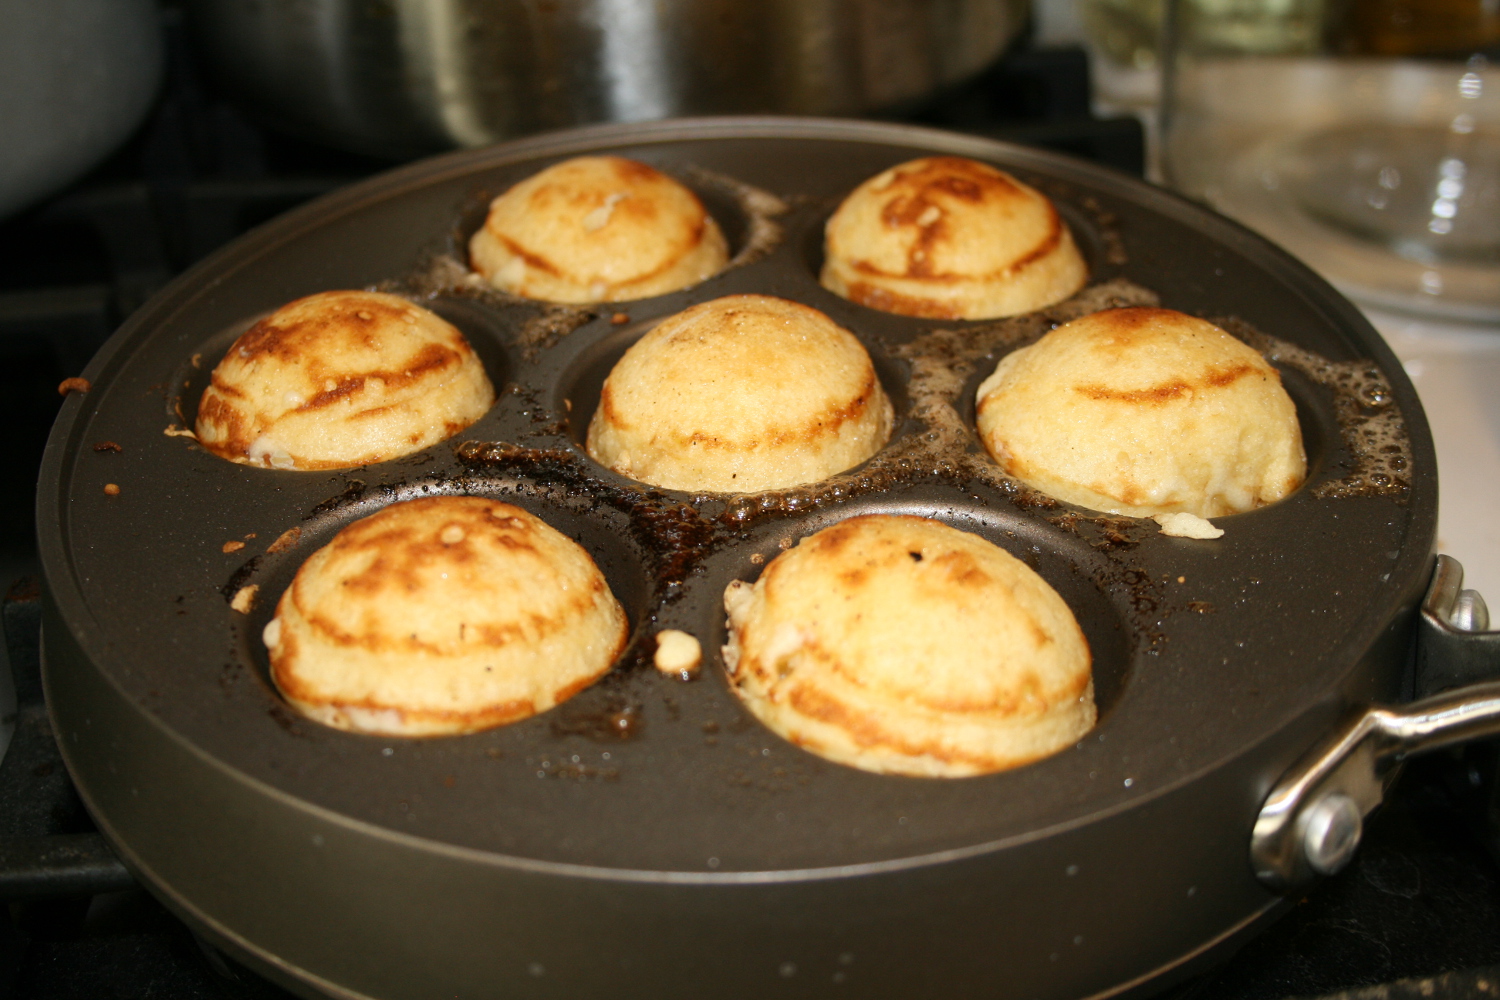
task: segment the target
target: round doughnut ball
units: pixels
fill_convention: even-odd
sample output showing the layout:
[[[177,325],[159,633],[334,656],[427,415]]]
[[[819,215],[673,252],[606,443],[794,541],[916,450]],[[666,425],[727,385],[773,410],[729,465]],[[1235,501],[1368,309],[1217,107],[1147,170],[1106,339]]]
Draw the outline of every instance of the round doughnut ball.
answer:
[[[264,629],[274,683],[290,704],[312,719],[340,729],[403,736],[467,733],[527,718],[566,700],[605,673],[626,642],[627,619],[595,563],[578,544],[519,507],[486,498],[443,496],[400,502],[346,527],[308,559],[278,603],[275,617]]]
[[[822,313],[799,303],[762,295],[736,295],[700,304],[666,319],[635,343],[609,373],[588,430],[587,450],[595,460],[628,477],[658,486],[688,491],[751,492],[815,482],[852,467],[874,455],[889,438],[894,412],[861,342]]]
[[[988,451],[1007,473],[1054,498],[1095,510],[1138,517],[1181,512],[1206,518],[1246,511],[1287,497],[1306,478],[1306,464],[1296,410],[1276,371],[1259,353],[1213,324],[1175,311],[1155,308],[1121,308],[1091,314],[1054,329],[1034,345],[1009,353],[978,389],[977,426]]]
[[[977,161],[954,157],[932,157],[911,161],[886,170],[857,187],[827,222],[821,284],[842,297],[879,310],[913,316],[946,319],[984,319],[1022,314],[1059,302],[1077,292],[1087,282],[1088,270],[1064,221],[1047,197],[1004,172]]]
[[[474,270],[499,289],[532,299],[569,303],[631,300],[668,293],[697,283],[723,269],[728,261],[728,246],[719,226],[690,189],[646,164],[619,157],[579,157],[555,165],[515,185],[492,202],[484,225],[470,240],[470,259]]]
[[[955,778],[1010,768],[1050,755],[1075,741],[1096,722],[1089,647],[1069,607],[1041,577],[997,546],[974,535],[922,517],[872,515],[852,518],[805,538],[771,562],[753,586],[736,581],[724,593],[731,631],[724,655],[732,686],[753,714],[780,736],[830,760],[875,772]]]
[[[195,428],[198,441],[213,454],[237,463],[274,468],[312,470],[350,467],[384,461],[420,450],[456,434],[483,416],[494,402],[494,392],[482,364],[460,332],[442,318],[398,296],[364,291],[328,291],[296,300],[261,320],[238,338],[212,373],[211,383],[200,400]]]

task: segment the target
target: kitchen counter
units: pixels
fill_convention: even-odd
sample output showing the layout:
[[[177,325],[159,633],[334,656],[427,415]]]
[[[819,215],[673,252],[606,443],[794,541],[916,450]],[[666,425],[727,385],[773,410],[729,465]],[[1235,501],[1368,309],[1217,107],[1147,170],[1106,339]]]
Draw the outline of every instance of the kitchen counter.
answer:
[[[1465,568],[1465,586],[1479,591],[1496,611],[1500,611],[1500,326],[1458,324],[1366,308],[1366,314],[1398,355],[1417,389],[1431,426],[1437,452],[1440,494],[1438,549],[1458,559]]]

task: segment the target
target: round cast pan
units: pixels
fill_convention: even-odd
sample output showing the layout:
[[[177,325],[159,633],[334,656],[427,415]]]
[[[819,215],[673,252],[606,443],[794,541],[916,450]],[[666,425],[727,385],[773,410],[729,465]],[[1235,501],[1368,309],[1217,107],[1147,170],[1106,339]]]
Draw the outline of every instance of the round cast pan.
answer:
[[[1308,270],[1251,233],[1162,191],[1091,165],[990,141],[904,126],[794,119],[721,119],[586,129],[425,161],[336,193],[254,231],[180,279],[129,320],[88,368],[92,391],[69,398],[49,444],[38,497],[48,593],[45,678],[60,745],[94,817],[141,880],[195,927],[257,969],[307,996],[422,998],[633,996],[1079,998],[1162,983],[1278,908],[1248,864],[1249,833],[1270,786],[1351,704],[1400,696],[1415,609],[1431,567],[1436,504],[1433,450],[1416,396],[1389,350],[1351,306]],[[780,496],[739,499],[649,491],[591,463],[578,443],[609,366],[656,321],[694,303],[738,291],[776,294],[823,309],[867,345],[899,410],[894,450],[925,433],[903,346],[940,327],[980,343],[996,325],[911,319],[852,305],[818,286],[822,224],[845,193],[885,167],[932,152],[975,157],[1001,166],[1051,194],[1089,258],[1092,288],[1124,278],[1174,309],[1228,320],[1384,377],[1389,390],[1365,401],[1399,411],[1410,459],[1404,486],[1329,497],[1358,464],[1340,424],[1363,406],[1291,364],[1281,368],[1302,420],[1311,469],[1308,485],[1284,502],[1225,520],[1218,542],[1165,537],[1152,522],[1091,517],[940,462]],[[741,707],[722,673],[722,590],[793,540],[839,519],[873,510],[925,513],[987,537],[1029,561],[1074,607],[1094,652],[1101,719],[1077,746],[1012,772],[951,781],[880,776],[825,762],[773,736]],[[259,632],[298,565],[343,526],[396,500],[438,491],[505,496],[574,536],[593,554],[632,618],[634,643],[607,679],[543,716],[475,735],[417,741],[350,735],[298,718],[270,687]],[[501,392],[494,410],[462,436],[409,458],[341,473],[273,471],[228,464],[183,438],[209,369],[253,319],[302,294],[381,284],[409,291],[464,329]],[[581,313],[480,294],[451,267],[494,193],[566,156],[605,151],[645,160],[693,185],[741,248],[754,228],[726,176],[785,200],[772,250],[681,293]],[[702,676],[685,684],[648,666],[655,629],[690,630],[707,650]],[[971,426],[973,389],[1006,347],[975,362],[953,408]],[[1035,336],[1067,314],[1067,306],[1018,322]],[[249,615],[227,600],[250,584],[260,589]]]

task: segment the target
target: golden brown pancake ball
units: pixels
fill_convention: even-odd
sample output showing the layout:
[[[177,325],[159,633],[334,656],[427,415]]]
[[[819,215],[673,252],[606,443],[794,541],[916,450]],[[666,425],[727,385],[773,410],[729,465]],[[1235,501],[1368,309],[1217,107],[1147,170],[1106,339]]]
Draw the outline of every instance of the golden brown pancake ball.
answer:
[[[314,720],[340,729],[405,736],[466,733],[524,719],[566,700],[606,672],[626,641],[627,620],[595,563],[579,545],[522,508],[484,497],[442,496],[397,503],[344,528],[301,567],[264,632],[274,682],[290,704]]]
[[[1164,308],[1120,308],[1094,313],[1058,327],[1035,344],[1008,354],[978,390],[978,429],[991,455],[1008,474],[1055,498],[1095,510],[1138,517],[1181,512],[1207,518],[1241,512],[1284,498],[1301,484],[1307,471],[1296,410],[1276,371],[1260,354],[1210,322]]]
[[[472,268],[497,288],[532,299],[569,303],[633,300],[663,294],[693,285],[722,270],[728,261],[727,242],[715,221],[690,189],[646,164],[619,157],[579,157],[554,165],[515,185],[492,202],[486,222],[469,242]]]
[[[1027,566],[987,540],[928,518],[871,514],[849,519],[810,536],[772,561],[753,586],[736,580],[725,592],[731,632],[724,654],[732,686],[755,715],[777,734],[823,757],[871,772],[953,778],[1007,769],[1053,754],[1085,734],[1096,721],[1089,647],[1070,609],[1053,589]]]
[[[597,461],[628,477],[662,487],[691,491],[744,492],[780,488],[817,481],[857,465],[875,454],[889,437],[893,412],[867,352],[857,339],[818,310],[782,299],[758,295],[735,295],[700,304],[664,320],[629,349],[607,377],[588,430],[587,451]]]
[[[848,196],[827,223],[821,284],[844,298],[887,312],[939,319],[983,319],[1029,313],[1067,298],[1084,286],[1089,273],[1064,221],[1047,197],[1004,172],[980,162],[956,157],[929,157],[897,165],[864,182]]]
[[[494,392],[482,364],[462,334],[439,316],[395,295],[362,291],[329,291],[302,298],[280,308],[238,338],[215,369],[197,410],[196,433],[199,442],[212,453],[237,463],[283,469],[315,470],[349,467],[388,460],[420,450],[457,433],[483,416],[493,403]]]

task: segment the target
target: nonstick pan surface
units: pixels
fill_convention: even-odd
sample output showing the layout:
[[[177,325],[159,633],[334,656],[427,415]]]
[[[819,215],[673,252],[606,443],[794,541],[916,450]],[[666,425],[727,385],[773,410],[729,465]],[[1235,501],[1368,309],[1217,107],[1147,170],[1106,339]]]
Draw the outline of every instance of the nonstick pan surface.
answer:
[[[1394,357],[1354,309],[1304,267],[1235,224],[1124,176],[1034,150],[910,127],[788,119],[727,119],[588,129],[429,160],[337,193],[260,228],[190,272],[136,314],[90,365],[91,392],[69,399],[50,443],[37,502],[50,595],[46,670],[57,726],[82,792],[125,857],[164,898],[223,942],[300,990],[338,995],[426,996],[496,981],[558,997],[608,983],[623,954],[639,956],[627,993],[690,985],[725,962],[748,970],[721,995],[819,995],[811,977],[884,991],[1085,996],[1150,977],[1251,922],[1276,901],[1252,879],[1245,854],[1255,811],[1268,786],[1348,702],[1401,695],[1406,639],[1433,545],[1436,494],[1433,452],[1417,399]],[[897,449],[930,430],[912,394],[912,345],[944,328],[973,343],[996,326],[886,315],[842,300],[817,285],[822,225],[843,195],[882,168],[932,152],[977,157],[1010,170],[1054,198],[1089,260],[1093,307],[1138,297],[1270,335],[1354,372],[1365,399],[1298,364],[1278,363],[1303,423],[1310,481],[1288,501],[1227,519],[1219,541],[1167,538],[1150,522],[1098,518],[944,463],[858,470],[838,488],[746,499],[647,490],[591,463],[579,443],[610,364],[655,322],[694,303],[741,291],[780,295],[821,309],[864,341],[898,407]],[[1094,653],[1101,721],[1077,746],[1014,772],[948,781],[875,775],[826,762],[771,735],[741,707],[722,673],[724,585],[754,576],[787,543],[847,516],[877,511],[927,514],[983,535],[1031,563],[1075,609]],[[538,513],[592,552],[632,620],[633,644],[609,677],[548,714],[472,736],[411,741],[351,735],[298,718],[270,687],[260,632],[299,564],[343,526],[397,500],[436,493],[497,495]],[[208,373],[240,330],[286,301],[321,290],[374,286],[403,289],[461,327],[500,390],[494,410],[457,438],[403,460],[336,473],[257,470],[218,460],[184,437]],[[767,252],[682,293],[577,312],[482,295],[452,267],[491,196],[560,158],[603,150],[649,162],[695,187],[739,248],[750,242],[754,215],[726,179],[778,196],[786,210],[758,217],[781,232]],[[1349,421],[1395,413],[1402,482],[1340,490],[1362,468]],[[686,684],[650,668],[653,633],[680,627],[703,641],[705,669]],[[705,946],[653,967],[632,912]],[[944,943],[900,941],[895,926],[924,911],[961,921]],[[1010,944],[954,952],[949,979],[911,978],[915,957],[1011,934]],[[963,371],[953,410],[972,427],[972,389],[1009,347],[1001,344]],[[450,911],[470,932],[411,932],[411,915]],[[751,920],[781,952],[731,933],[734,919]],[[597,921],[615,940],[560,944]],[[228,599],[252,584],[259,590],[249,615],[232,610]],[[1069,315],[1067,305],[1029,322],[1035,334]],[[1103,897],[1130,917],[1085,916]],[[815,941],[819,958],[775,958]],[[504,924],[502,945],[471,924]]]

